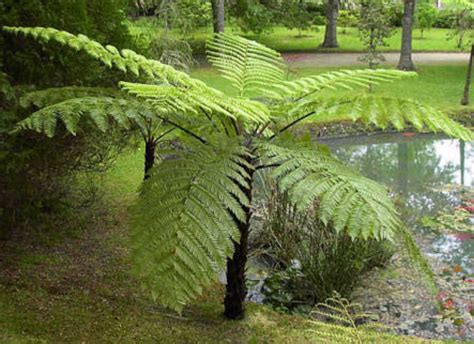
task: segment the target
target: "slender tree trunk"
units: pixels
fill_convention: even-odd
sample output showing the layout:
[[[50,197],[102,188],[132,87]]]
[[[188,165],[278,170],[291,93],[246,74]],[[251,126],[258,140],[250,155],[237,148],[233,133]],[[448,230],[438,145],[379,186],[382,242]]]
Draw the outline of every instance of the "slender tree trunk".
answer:
[[[414,16],[416,0],[404,0],[404,4],[403,25],[402,34],[401,51],[399,63],[397,68],[401,70],[415,70],[415,66],[412,60],[412,35]]]
[[[470,94],[470,90],[472,75],[473,64],[474,54],[474,43],[471,47],[471,52],[468,66],[465,84],[463,97],[461,101],[461,105],[468,105],[469,103]]]
[[[322,46],[326,48],[338,48],[337,35],[337,19],[339,11],[339,0],[327,0],[326,9],[326,24],[324,41]]]
[[[224,305],[225,309],[224,313],[227,318],[232,319],[242,319],[245,314],[245,299],[247,294],[245,273],[248,253],[248,240],[250,225],[251,209],[247,207],[243,207],[246,213],[246,222],[241,222],[234,218],[238,225],[240,233],[240,242],[234,242],[235,251],[232,258],[227,260],[227,270],[226,277],[227,281],[226,288],[226,293],[224,301]],[[252,189],[242,189],[242,190],[251,202],[252,194]],[[249,175],[253,178],[253,172],[248,170]]]
[[[153,166],[154,166],[156,149],[156,144],[154,140],[154,138],[148,138],[145,144],[145,159],[144,174],[144,178],[145,180],[149,178],[150,178],[150,171]]]
[[[225,0],[212,0],[213,20],[213,25],[214,33],[217,33],[224,32],[225,26]]]

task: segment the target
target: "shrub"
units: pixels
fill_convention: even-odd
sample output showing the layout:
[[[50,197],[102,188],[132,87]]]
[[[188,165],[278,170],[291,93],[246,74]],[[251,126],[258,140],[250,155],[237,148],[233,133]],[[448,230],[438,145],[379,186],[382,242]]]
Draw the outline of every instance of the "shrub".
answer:
[[[345,35],[346,31],[346,27],[353,27],[357,26],[357,18],[351,11],[345,10],[340,10],[339,13],[338,21],[339,25],[343,28],[343,32]]]
[[[344,297],[348,297],[362,275],[373,267],[385,264],[392,255],[392,248],[387,242],[371,240],[366,241],[358,239],[353,240],[346,234],[336,232],[330,225],[326,226],[312,212],[306,216],[299,214],[289,201],[287,194],[272,191],[265,207],[265,219],[262,230],[255,234],[255,245],[264,252],[262,258],[276,270],[265,282],[263,290],[267,303],[280,310],[295,312],[309,312],[314,305],[327,299],[336,291]]]
[[[426,3],[420,3],[417,8],[416,19],[417,25],[420,30],[422,39],[423,38],[424,30],[428,29],[428,30],[432,28],[435,22],[438,15],[438,11],[433,5]]]
[[[5,225],[1,228],[5,232],[24,221],[33,222],[46,220],[60,213],[66,208],[89,205],[95,198],[96,185],[89,180],[84,181],[84,176],[90,176],[89,172],[102,172],[106,170],[114,159],[127,144],[130,135],[120,130],[103,133],[93,127],[85,127],[74,136],[67,133],[63,127],[60,132],[53,140],[41,134],[30,131],[11,134],[12,130],[17,122],[30,114],[29,109],[23,109],[15,102],[15,98],[7,100],[4,92],[0,104],[0,221]],[[3,86],[0,90],[7,88]]]

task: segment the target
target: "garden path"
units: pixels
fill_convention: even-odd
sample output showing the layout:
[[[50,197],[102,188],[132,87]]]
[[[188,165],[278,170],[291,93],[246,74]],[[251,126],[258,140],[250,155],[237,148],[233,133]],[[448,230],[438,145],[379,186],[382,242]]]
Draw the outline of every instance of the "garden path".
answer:
[[[359,61],[360,53],[283,53],[282,55],[287,63],[293,68],[316,67],[346,66],[357,65],[364,65],[364,62]],[[455,53],[425,52],[413,53],[413,59],[415,63],[424,64],[439,64],[466,63],[469,59],[469,53]],[[399,53],[389,52],[383,54],[387,64],[397,64],[399,59]]]

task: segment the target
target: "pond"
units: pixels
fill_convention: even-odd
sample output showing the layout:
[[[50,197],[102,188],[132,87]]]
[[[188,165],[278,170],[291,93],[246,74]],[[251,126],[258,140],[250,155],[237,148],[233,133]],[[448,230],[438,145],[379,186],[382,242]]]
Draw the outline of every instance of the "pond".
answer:
[[[387,186],[392,193],[407,226],[414,231],[418,242],[427,256],[437,276],[437,281],[441,291],[439,298],[440,303],[448,302],[443,316],[448,313],[457,325],[457,332],[449,334],[472,339],[472,329],[466,327],[474,326],[472,319],[474,296],[474,232],[472,227],[474,206],[474,144],[462,142],[437,135],[406,133],[398,134],[376,134],[360,137],[321,139],[318,142],[328,145],[333,153],[349,167],[359,170],[362,174]],[[446,228],[430,229],[427,223],[440,214],[446,214],[445,224]],[[464,231],[457,230],[453,215],[456,209],[468,217],[464,222]],[[410,326],[404,328],[416,327],[416,321],[409,321]],[[414,332],[419,334],[420,328]],[[435,324],[429,328],[435,329]]]

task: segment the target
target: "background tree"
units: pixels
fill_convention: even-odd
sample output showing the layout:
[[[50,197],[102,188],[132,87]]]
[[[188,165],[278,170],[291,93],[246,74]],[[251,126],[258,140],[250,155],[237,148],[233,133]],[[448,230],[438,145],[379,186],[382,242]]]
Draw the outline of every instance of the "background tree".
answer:
[[[358,59],[367,63],[370,68],[376,68],[381,62],[385,61],[384,56],[377,50],[381,46],[386,46],[387,44],[385,40],[392,34],[393,29],[390,25],[390,17],[388,12],[389,4],[386,0],[363,0],[360,5],[359,26],[358,24],[360,38],[364,46],[366,53]]]
[[[32,36],[41,41],[57,41],[84,50],[101,61],[151,78],[149,83],[121,83],[122,88],[130,94],[144,99],[161,114],[162,119],[185,134],[180,142],[181,148],[173,151],[173,158],[163,160],[143,185],[138,202],[133,211],[132,249],[136,273],[161,303],[178,311],[212,281],[223,267],[227,266],[227,283],[224,303],[226,316],[234,320],[243,317],[246,292],[245,273],[252,213],[255,171],[262,169],[269,170],[280,191],[288,194],[298,211],[307,212],[317,200],[319,207],[318,216],[324,224],[332,223],[337,232],[346,231],[351,238],[401,239],[426,270],[428,269],[408,231],[402,226],[385,188],[350,171],[331,156],[327,148],[298,140],[287,134],[293,127],[311,117],[321,123],[353,120],[384,127],[391,125],[400,130],[408,124],[419,130],[441,131],[464,140],[471,140],[474,134],[442,113],[411,100],[375,96],[364,92],[347,94],[343,92],[330,98],[321,90],[343,88],[368,87],[374,82],[389,81],[412,74],[389,70],[353,70],[306,77],[290,81],[284,81],[285,71],[281,57],[278,53],[255,42],[236,36],[220,34],[207,44],[209,60],[232,84],[238,97],[222,93],[187,75],[130,51],[121,53],[84,38],[46,28],[6,28],[8,32]]]
[[[472,77],[472,73],[474,56],[474,44],[472,44],[471,47],[470,56],[467,71],[465,85],[463,95],[463,97],[461,101],[461,105],[469,105],[470,91]]]
[[[290,30],[294,29],[298,30],[298,37],[302,37],[302,31],[306,31],[312,28],[313,20],[313,14],[309,12],[307,6],[305,2],[300,0],[288,0],[290,1],[285,1],[280,4],[277,12],[281,19],[281,23]]]
[[[417,25],[420,30],[421,38],[423,38],[425,30],[431,29],[435,22],[437,18],[438,11],[437,10],[432,3],[426,2],[422,2],[417,6],[416,15],[416,21]]]
[[[213,27],[214,33],[217,33],[224,32],[225,26],[225,1],[223,0],[211,0],[212,4],[213,18]]]
[[[400,55],[400,59],[397,68],[401,70],[411,71],[415,70],[415,66],[412,60],[412,35],[414,19],[415,12],[416,0],[404,0],[404,8],[402,24],[402,37]]]
[[[326,23],[324,40],[322,46],[326,48],[338,48],[337,33],[337,21],[339,10],[340,4],[339,0],[327,0],[326,5]]]

